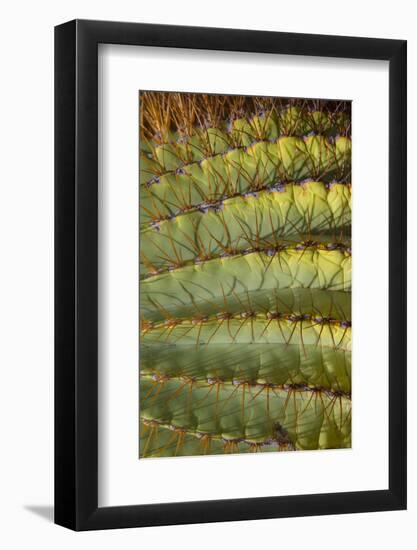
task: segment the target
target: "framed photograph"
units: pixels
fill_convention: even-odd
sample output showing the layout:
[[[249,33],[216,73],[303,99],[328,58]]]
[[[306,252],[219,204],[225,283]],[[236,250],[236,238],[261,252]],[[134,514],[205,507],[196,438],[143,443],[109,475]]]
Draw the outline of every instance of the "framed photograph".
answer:
[[[55,28],[55,304],[55,523],[76,530],[86,530],[406,509],[406,41],[395,40],[77,20]]]

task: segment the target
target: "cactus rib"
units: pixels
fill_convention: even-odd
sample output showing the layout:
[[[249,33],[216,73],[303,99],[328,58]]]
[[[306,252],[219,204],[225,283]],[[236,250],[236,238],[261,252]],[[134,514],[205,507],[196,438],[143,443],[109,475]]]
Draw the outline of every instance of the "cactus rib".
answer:
[[[281,386],[295,384],[324,389],[334,393],[343,393],[349,396],[351,392],[351,354],[345,350],[307,345],[281,344],[268,345],[262,344],[242,344],[238,346],[231,346],[227,344],[220,344],[201,347],[181,345],[142,345],[141,350],[141,376],[146,376],[158,380],[173,378],[181,378],[204,384],[227,383],[266,386]],[[220,353],[222,358],[221,364],[217,361]]]
[[[198,163],[194,163],[170,173],[161,173],[141,185],[141,215],[144,221],[169,216],[178,211],[189,209],[195,205],[219,200],[227,197],[246,193],[273,186],[278,183],[299,182],[308,179],[330,183],[335,180],[342,182],[350,180],[350,139],[339,137],[334,144],[319,136],[312,136],[305,140],[291,137],[280,138],[277,143],[263,142],[255,143],[244,151],[233,150],[223,155],[218,155]]]
[[[141,308],[154,310],[156,302],[162,308],[190,303],[209,302],[214,299],[241,293],[266,290],[277,291],[293,288],[324,289],[336,291],[349,291],[351,287],[351,255],[339,250],[304,250],[286,249],[270,256],[264,253],[254,253],[211,260],[197,265],[185,266],[141,281]],[[221,278],[217,277],[221,271]]]
[[[295,448],[321,448],[320,439],[328,445],[330,439],[333,448],[344,446],[350,441],[350,432],[346,425],[350,414],[351,400],[342,396],[330,396],[322,391],[307,391],[303,389],[276,390],[267,387],[253,393],[245,384],[239,385],[222,384],[221,391],[216,391],[216,385],[202,387],[172,379],[158,384],[144,377],[141,383],[142,412],[141,417],[143,421],[156,422],[168,427],[172,426],[199,437],[206,435],[216,439],[239,442],[263,443],[276,437],[278,431],[284,432]]]
[[[184,213],[146,228],[141,229],[141,252],[143,263],[159,268],[165,265],[183,264],[188,261],[197,258],[205,258],[230,251],[237,252],[256,247],[272,248],[279,245],[283,239],[299,241],[302,234],[311,235],[340,235],[349,232],[351,220],[351,199],[350,188],[336,183],[329,189],[321,182],[308,182],[302,186],[288,185],[283,192],[272,193],[265,191],[244,197],[240,196],[225,200],[215,207],[205,206],[196,211]]]

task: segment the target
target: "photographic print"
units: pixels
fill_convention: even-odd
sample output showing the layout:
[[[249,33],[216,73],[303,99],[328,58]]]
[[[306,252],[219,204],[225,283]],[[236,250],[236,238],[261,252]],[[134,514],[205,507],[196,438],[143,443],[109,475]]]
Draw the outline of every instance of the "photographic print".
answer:
[[[146,458],[350,448],[351,444],[351,188],[351,102],[347,100],[310,99],[145,91],[139,92],[140,245],[139,458]]]

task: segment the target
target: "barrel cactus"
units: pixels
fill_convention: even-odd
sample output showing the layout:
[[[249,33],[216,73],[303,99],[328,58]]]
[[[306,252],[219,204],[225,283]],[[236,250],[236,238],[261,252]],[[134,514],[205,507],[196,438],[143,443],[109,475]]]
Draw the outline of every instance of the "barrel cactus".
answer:
[[[351,443],[351,102],[159,92],[140,92],[140,458],[213,454],[347,448]]]

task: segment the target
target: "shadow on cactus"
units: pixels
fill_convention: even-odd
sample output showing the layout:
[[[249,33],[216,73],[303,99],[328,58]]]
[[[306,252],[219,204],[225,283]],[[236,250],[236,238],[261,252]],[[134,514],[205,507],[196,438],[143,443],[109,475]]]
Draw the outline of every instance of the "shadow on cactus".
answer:
[[[347,448],[351,446],[351,105],[349,101],[233,96],[141,91],[140,97],[140,458]]]

